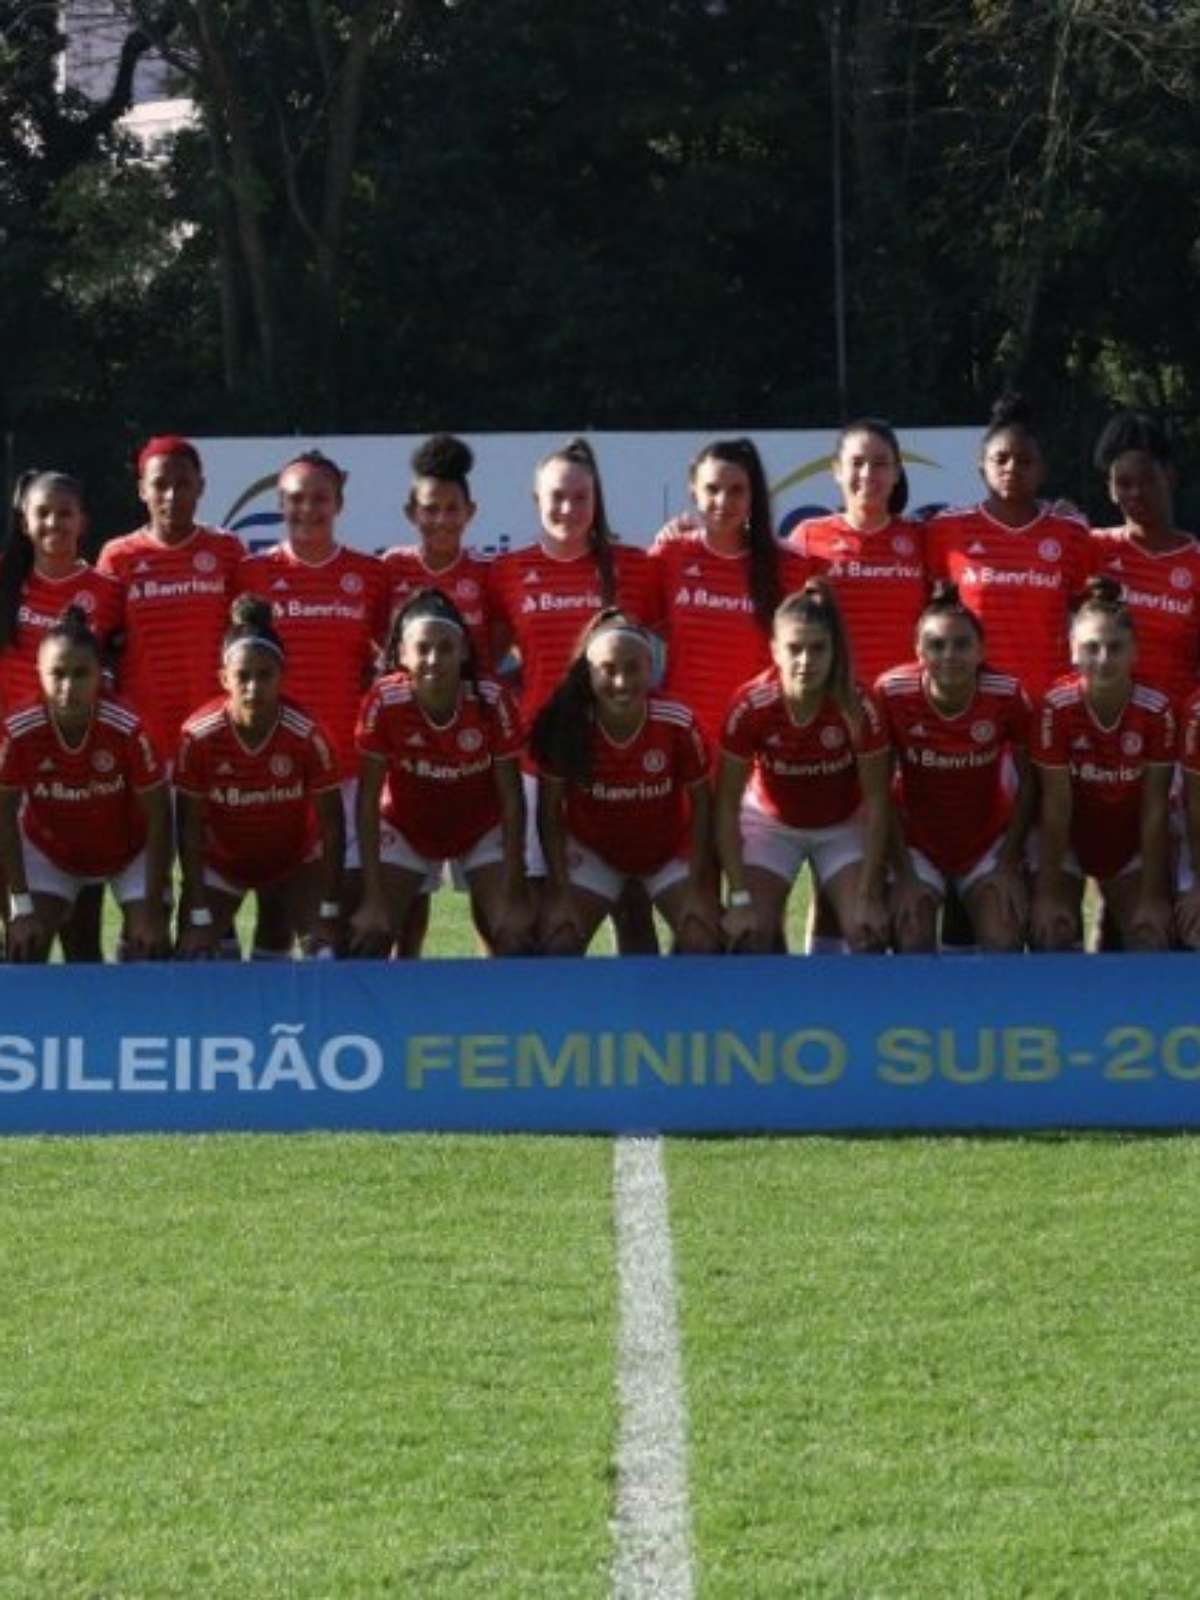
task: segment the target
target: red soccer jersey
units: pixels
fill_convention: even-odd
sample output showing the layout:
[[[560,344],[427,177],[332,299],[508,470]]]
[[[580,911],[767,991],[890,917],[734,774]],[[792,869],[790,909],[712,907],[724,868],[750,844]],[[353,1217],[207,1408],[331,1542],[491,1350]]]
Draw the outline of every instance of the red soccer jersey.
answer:
[[[464,854],[501,820],[494,768],[496,761],[518,757],[524,741],[520,715],[510,694],[494,680],[463,681],[456,710],[446,724],[434,723],[422,708],[406,673],[388,674],[373,686],[363,703],[358,729],[359,750],[387,761],[388,768],[380,812],[423,857],[449,860]]]
[[[887,749],[888,739],[881,711],[874,698],[860,691],[861,718],[856,731],[836,702],[827,698],[809,723],[798,725],[789,711],[777,668],[773,667],[740,688],[727,714],[721,747],[744,762],[754,764],[747,790],[754,804],[789,827],[800,829],[825,828],[847,820],[858,808],[862,800],[857,771],[857,757]]]
[[[1194,776],[1200,776],[1200,690],[1197,690],[1184,701],[1178,712],[1179,734],[1179,762],[1183,771]]]
[[[22,590],[17,617],[17,632],[11,643],[0,654],[0,709],[12,711],[39,698],[41,692],[37,674],[37,654],[42,640],[68,606],[79,606],[84,612],[102,648],[123,623],[123,592],[118,582],[84,565],[63,579],[50,579],[31,570]]]
[[[235,884],[254,889],[280,880],[309,858],[318,842],[319,830],[312,802],[313,795],[338,787],[339,777],[330,742],[314,721],[286,698],[274,727],[257,749],[247,746],[228,715],[228,700],[219,697],[197,710],[184,724],[174,776],[176,788],[204,803],[204,863]]]
[[[928,583],[924,554],[925,526],[899,517],[870,534],[855,530],[843,515],[807,520],[791,532],[789,543],[802,554],[827,562],[825,576],[835,593],[850,639],[855,674],[864,682],[874,683],[884,671],[911,660],[917,620],[927,597]]]
[[[1011,815],[1012,801],[1001,778],[1004,753],[1028,749],[1032,711],[1028,696],[1016,678],[985,669],[979,673],[975,695],[962,712],[948,717],[936,709],[926,693],[922,668],[916,663],[887,672],[876,685],[897,759],[893,793],[907,842],[927,856],[942,873],[955,876],[967,873],[1005,830]]]
[[[1085,525],[1074,518],[1043,512],[1023,528],[1013,529],[999,522],[980,506],[970,510],[948,510],[935,516],[926,529],[926,558],[931,579],[950,579],[958,585],[962,601],[979,617],[985,630],[987,661],[997,670],[1017,676],[1032,694],[1040,694],[1055,678],[1069,669],[1069,605],[1094,569],[1095,551]]]
[[[218,692],[221,642],[229,621],[229,605],[236,592],[235,573],[246,552],[238,538],[224,531],[199,525],[181,544],[165,545],[147,527],[109,542],[101,551],[96,570],[117,580],[124,592],[125,644],[117,664],[117,685],[122,695],[133,703],[163,752],[175,750],[183,722],[197,706]]]
[[[1152,553],[1131,539],[1124,528],[1093,531],[1098,571],[1111,575],[1121,583],[1124,601],[1133,615],[1137,644],[1137,679],[1163,691],[1177,704],[1196,687],[1200,662],[1200,544],[1193,543],[1170,553]]]
[[[1089,705],[1080,675],[1074,674],[1055,684],[1041,701],[1034,758],[1040,766],[1069,770],[1072,790],[1071,844],[1085,872],[1102,881],[1117,875],[1140,852],[1142,785],[1147,767],[1173,763],[1177,736],[1175,715],[1168,697],[1152,687],[1135,682],[1127,704],[1111,728],[1102,725]]]
[[[729,702],[736,689],[771,664],[769,635],[757,620],[749,590],[749,554],[721,555],[710,548],[703,533],[688,533],[657,541],[650,554],[658,570],[668,658],[662,690],[683,700],[692,709],[708,741],[714,746],[719,740]],[[824,571],[825,563],[781,544],[779,548],[779,598],[801,587],[811,577]]]
[[[563,678],[585,626],[604,605],[595,558],[589,553],[567,560],[550,557],[539,543],[499,556],[488,567],[487,605],[520,652],[522,677],[521,712],[528,727]],[[615,604],[641,624],[652,625],[657,621],[657,599],[653,573],[645,550],[616,544],[612,550],[616,580]]]
[[[591,740],[591,776],[585,785],[567,781],[564,797],[567,831],[620,872],[639,875],[655,872],[671,859],[688,854],[689,786],[706,775],[709,757],[706,741],[690,709],[679,702],[653,695],[648,698],[646,715],[637,734],[618,744],[595,722]]]
[[[164,782],[163,766],[142,721],[131,707],[103,693],[98,699],[90,728],[77,748],[66,746],[43,701],[13,713],[0,728],[0,787],[24,792],[21,826],[32,843],[61,870],[79,878],[107,878],[121,872],[143,847],[148,830],[137,795]]]
[[[381,559],[361,551],[339,546],[319,564],[302,561],[286,541],[243,560],[237,575],[238,589],[270,600],[276,627],[287,653],[287,695],[313,715],[332,740],[342,778],[355,775],[358,766],[355,731],[360,703],[376,662],[376,644],[382,644],[387,628],[387,584]]]
[[[484,673],[488,672],[491,655],[490,619],[487,596],[488,577],[491,560],[464,549],[450,566],[437,572],[428,569],[418,547],[398,547],[385,552],[383,559],[389,586],[389,619],[393,619],[413,593],[425,588],[433,588],[451,600],[462,614],[468,628],[478,670]]]

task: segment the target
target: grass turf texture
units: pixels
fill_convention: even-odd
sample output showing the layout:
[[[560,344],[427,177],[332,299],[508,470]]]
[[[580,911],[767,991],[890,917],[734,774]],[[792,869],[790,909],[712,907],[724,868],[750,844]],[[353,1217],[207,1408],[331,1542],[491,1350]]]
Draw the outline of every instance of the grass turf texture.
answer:
[[[507,1139],[257,1138],[0,1142],[0,1223],[6,1243],[0,1354],[4,1479],[0,1495],[0,1597],[343,1597],[601,1597],[609,1591],[614,1321],[608,1142]]]
[[[1193,1242],[1200,1224],[1200,1143],[1103,1137],[1067,1140],[671,1143],[668,1164],[691,1428],[690,1476],[700,1594],[707,1600],[789,1597],[1156,1596],[1200,1593],[1200,1393],[1195,1382],[1200,1279]]]

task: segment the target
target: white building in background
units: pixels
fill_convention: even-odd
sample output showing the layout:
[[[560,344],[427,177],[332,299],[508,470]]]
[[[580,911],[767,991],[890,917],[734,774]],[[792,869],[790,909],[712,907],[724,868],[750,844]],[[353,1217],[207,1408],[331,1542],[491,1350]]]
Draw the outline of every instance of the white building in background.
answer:
[[[115,0],[60,0],[67,45],[62,62],[62,83],[98,101],[108,95],[130,23]],[[134,78],[133,106],[121,122],[149,149],[157,138],[196,121],[196,110],[191,100],[178,94],[170,66],[152,52],[141,57]]]

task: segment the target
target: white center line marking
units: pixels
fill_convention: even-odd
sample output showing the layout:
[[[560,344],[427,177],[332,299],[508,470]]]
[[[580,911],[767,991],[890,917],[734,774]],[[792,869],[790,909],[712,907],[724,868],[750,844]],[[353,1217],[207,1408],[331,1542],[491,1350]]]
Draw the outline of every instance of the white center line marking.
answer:
[[[666,1182],[660,1139],[621,1136],[614,1147],[614,1194],[620,1323],[618,1361],[620,1421],[616,1507],[616,1548],[613,1591],[616,1600],[691,1600],[693,1589],[687,1478],[687,1435]]]

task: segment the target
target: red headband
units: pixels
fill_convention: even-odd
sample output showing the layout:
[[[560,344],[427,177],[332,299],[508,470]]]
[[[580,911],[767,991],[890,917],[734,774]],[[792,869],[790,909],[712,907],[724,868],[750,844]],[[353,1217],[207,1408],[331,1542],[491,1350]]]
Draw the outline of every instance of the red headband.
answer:
[[[190,460],[199,471],[201,467],[200,456],[194,445],[187,439],[179,435],[167,434],[153,437],[142,446],[135,459],[136,468],[140,475],[149,459],[156,457],[180,456]]]

